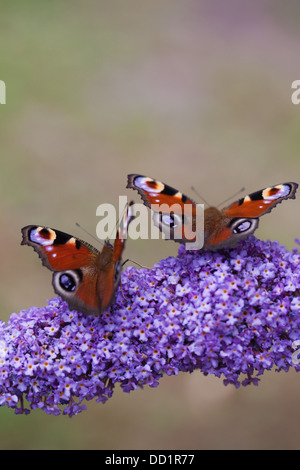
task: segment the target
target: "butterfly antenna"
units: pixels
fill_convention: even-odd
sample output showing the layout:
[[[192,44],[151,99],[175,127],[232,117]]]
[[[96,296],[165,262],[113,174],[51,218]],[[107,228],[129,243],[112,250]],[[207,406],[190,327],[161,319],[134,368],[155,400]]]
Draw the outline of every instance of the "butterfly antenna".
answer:
[[[120,281],[120,287],[122,295],[125,301],[128,300],[125,295],[122,287],[122,283]]]
[[[129,261],[137,265],[142,268],[146,269],[150,269],[149,267],[142,265],[135,261],[129,258],[123,262],[122,263],[122,267]],[[122,220],[124,216],[125,212],[128,208],[129,207],[134,205],[134,203],[132,200],[129,204],[127,203],[119,219],[119,223],[120,225],[120,220]]]
[[[122,263],[122,268],[127,262],[131,262],[135,264],[144,269],[152,269],[148,267],[140,264],[137,262],[129,258],[127,260]]]
[[[194,187],[195,186],[191,186],[191,190],[201,199],[202,199],[203,202],[208,206],[210,206],[210,204],[198,193]]]
[[[230,197],[226,199],[219,204],[218,204],[217,208],[218,207],[222,205],[226,202],[235,197],[246,190],[245,189],[243,186],[239,191]]]
[[[78,227],[91,237],[95,240],[102,245],[104,244],[104,242],[98,238],[93,235],[89,232],[77,222],[75,223],[77,227]]]

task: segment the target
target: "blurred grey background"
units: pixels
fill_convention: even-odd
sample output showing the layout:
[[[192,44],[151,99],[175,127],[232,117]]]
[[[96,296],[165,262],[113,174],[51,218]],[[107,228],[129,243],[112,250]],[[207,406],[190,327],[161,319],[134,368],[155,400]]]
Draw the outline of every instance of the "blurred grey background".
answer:
[[[192,185],[214,206],[245,186],[245,194],[285,181],[300,181],[300,106],[291,104],[292,82],[299,78],[300,5],[298,1],[262,0],[243,1],[233,0],[153,0],[149,2],[113,0],[105,1],[54,0],[45,2],[16,0],[1,3],[0,30],[0,79],[6,83],[6,104],[0,106],[1,169],[0,173],[1,235],[0,293],[1,319],[6,321],[12,313],[33,305],[42,306],[53,296],[50,273],[42,267],[39,259],[29,248],[20,246],[20,228],[29,224],[47,225],[87,239],[76,226],[77,221],[93,234],[97,225],[96,207],[103,202],[118,204],[119,194],[140,202],[137,193],[125,189],[127,173],[141,173],[161,180],[191,196]],[[221,380],[196,373],[163,378],[158,389],[149,388],[125,394],[117,387],[114,395],[105,405],[87,402],[88,410],[73,418],[48,416],[39,410],[27,416],[15,416],[12,410],[0,408],[0,449],[200,449],[299,448],[300,377],[291,370],[288,374],[272,372],[264,375],[259,386],[239,389],[224,386]],[[297,201],[286,201],[262,219],[256,235],[263,239],[278,240],[290,249],[300,232],[299,195]],[[149,266],[163,258],[177,253],[178,244],[162,241],[128,240],[125,256]]]

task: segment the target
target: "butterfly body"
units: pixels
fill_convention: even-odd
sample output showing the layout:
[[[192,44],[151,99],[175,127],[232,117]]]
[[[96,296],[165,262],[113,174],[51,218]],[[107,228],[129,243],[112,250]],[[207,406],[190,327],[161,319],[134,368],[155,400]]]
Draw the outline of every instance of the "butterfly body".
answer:
[[[222,214],[222,212],[215,207],[210,207],[204,210],[204,246],[207,247],[210,240],[217,240],[226,228],[229,222],[228,218]]]
[[[43,264],[53,272],[52,284],[55,292],[68,302],[69,307],[87,314],[101,314],[108,309],[113,300],[115,292],[120,282],[122,255],[124,249],[128,226],[133,217],[131,203],[119,227],[115,241],[113,246],[107,240],[101,252],[84,241],[63,232],[48,227],[32,225],[27,226],[22,229],[23,238],[21,244],[32,246],[41,259]]]
[[[203,230],[204,249],[215,250],[226,247],[234,247],[242,239],[253,233],[257,229],[259,222],[259,217],[271,211],[274,206],[286,199],[294,199],[298,184],[291,182],[269,187],[246,196],[221,210],[215,207],[209,207],[204,210],[204,223],[202,227],[197,226],[196,213],[196,203],[190,198],[173,188],[152,178],[132,173],[128,178],[127,187],[138,191],[145,205],[151,208],[154,212],[154,223],[163,231],[168,228],[171,239],[184,244],[195,241],[195,232]]]

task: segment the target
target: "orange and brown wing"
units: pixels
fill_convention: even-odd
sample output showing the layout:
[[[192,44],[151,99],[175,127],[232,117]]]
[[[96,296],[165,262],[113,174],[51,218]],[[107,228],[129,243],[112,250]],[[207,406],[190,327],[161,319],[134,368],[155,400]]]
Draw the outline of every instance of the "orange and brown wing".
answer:
[[[43,263],[49,269],[53,271],[61,271],[81,268],[90,264],[94,260],[98,253],[98,250],[71,235],[65,233],[48,227],[31,225],[22,228],[22,245],[29,245],[37,252]]]
[[[146,176],[135,174],[129,174],[127,188],[137,190],[146,206],[152,209],[154,224],[165,234],[167,239],[172,239],[181,243],[192,242],[195,238],[195,219],[198,215],[196,203],[188,197],[176,189],[166,184],[152,178]]]
[[[168,213],[168,207],[172,208],[172,211],[176,213],[176,205],[178,205],[178,209],[180,213],[184,213],[191,216],[194,210],[195,202],[174,188],[166,184],[152,178],[136,174],[130,174],[128,177],[127,187],[138,191],[145,205],[153,209],[152,210],[164,213]],[[160,210],[155,209],[159,206],[161,206]]]
[[[285,199],[294,199],[298,184],[293,182],[289,182],[274,186],[252,193],[249,195],[232,204],[226,208],[222,210],[223,215],[230,218],[257,218],[271,211],[277,204],[282,202]]]

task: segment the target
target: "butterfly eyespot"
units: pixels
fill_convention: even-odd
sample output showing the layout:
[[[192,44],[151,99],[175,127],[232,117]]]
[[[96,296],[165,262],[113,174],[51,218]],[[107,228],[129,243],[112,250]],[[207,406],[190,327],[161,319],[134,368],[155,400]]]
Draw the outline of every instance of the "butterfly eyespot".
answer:
[[[247,219],[243,219],[239,221],[234,223],[232,226],[232,232],[235,234],[239,234],[244,232],[248,232],[252,227],[253,226],[257,224],[257,219],[250,219],[252,220]]]
[[[161,219],[163,224],[167,225],[173,228],[175,226],[174,221],[174,214],[168,215],[166,215],[162,214]]]
[[[166,226],[171,228],[175,228],[182,225],[182,217],[177,214],[172,213],[170,214],[166,214],[160,213],[160,220],[162,224]]]
[[[79,268],[78,270],[71,270],[60,272],[53,272],[53,285],[57,293],[65,295],[72,295],[79,285],[82,280],[82,272]]]
[[[51,229],[44,227],[38,227],[34,226],[29,232],[29,238],[31,242],[36,243],[39,245],[44,246],[52,246],[56,236],[55,232]]]
[[[248,230],[251,225],[250,221],[245,221],[241,223],[234,228],[233,232],[236,233],[240,233],[245,231]]]
[[[59,283],[62,289],[67,290],[65,291],[71,292],[75,290],[76,288],[76,281],[72,275],[63,273],[59,278]]]

